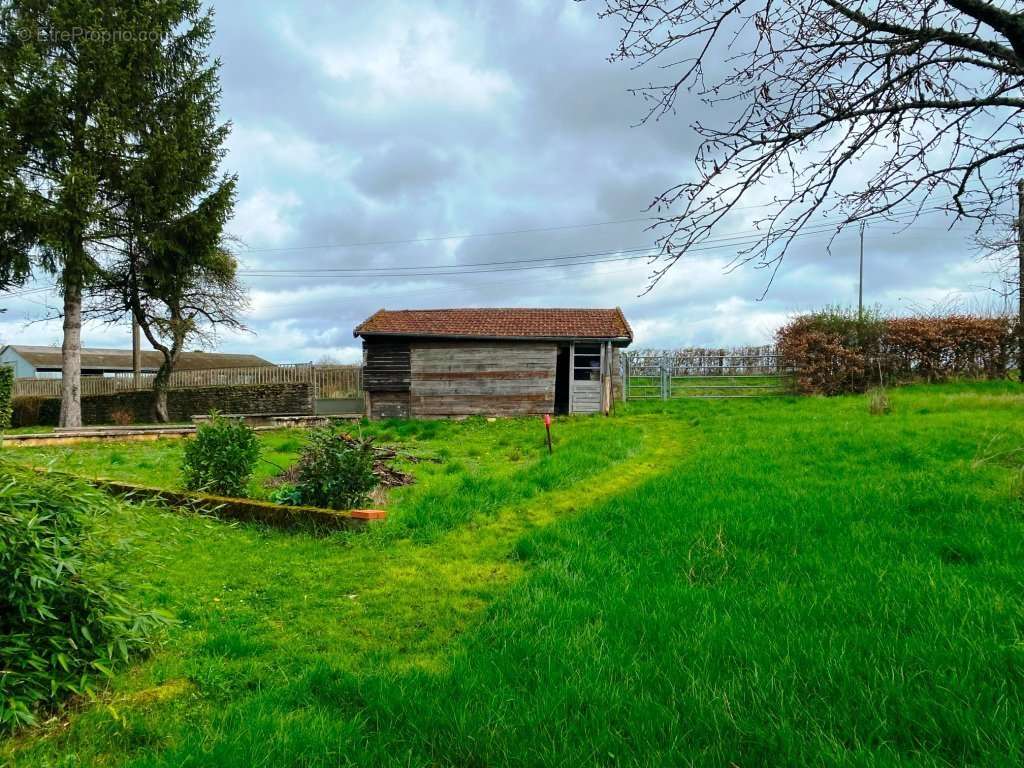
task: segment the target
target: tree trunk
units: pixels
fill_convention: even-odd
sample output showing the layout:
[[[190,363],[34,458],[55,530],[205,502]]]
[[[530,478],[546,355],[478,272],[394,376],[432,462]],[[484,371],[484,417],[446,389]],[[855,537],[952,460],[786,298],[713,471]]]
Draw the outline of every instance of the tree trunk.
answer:
[[[69,281],[64,288],[64,309],[62,355],[62,381],[61,388],[60,427],[82,427],[81,408],[81,337],[82,315],[82,290],[80,285]]]
[[[171,382],[171,373],[174,369],[174,362],[177,358],[177,354],[172,349],[164,352],[164,361],[160,363],[160,368],[153,380],[153,412],[159,424],[166,424],[172,420],[167,407],[167,392],[170,388]]]
[[[139,323],[133,311],[132,316],[132,349],[133,371],[133,382],[136,390],[141,389],[141,374],[142,364],[141,341],[141,333]]]
[[[154,378],[153,384],[154,398],[154,414],[155,420],[159,423],[169,423],[168,397],[169,381],[171,372],[173,368],[173,361],[168,359],[166,355],[164,361],[161,365]]]
[[[1024,180],[1019,180],[1017,185],[1018,197],[1017,243],[1018,249],[1018,301],[1017,332],[1018,351],[1017,360],[1019,380],[1024,384]]]

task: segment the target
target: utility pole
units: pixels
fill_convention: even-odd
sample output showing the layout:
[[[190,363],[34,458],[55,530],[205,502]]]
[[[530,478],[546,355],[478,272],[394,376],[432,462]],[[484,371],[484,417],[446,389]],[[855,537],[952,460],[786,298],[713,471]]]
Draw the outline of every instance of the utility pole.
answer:
[[[132,357],[134,386],[136,390],[141,389],[141,339],[140,326],[133,312],[132,314]]]
[[[860,225],[860,244],[859,267],[858,300],[858,321],[863,322],[863,288],[864,254],[864,239],[865,223],[862,221]],[[1024,187],[1019,188],[1024,194]]]
[[[1018,355],[1017,359],[1019,380],[1024,384],[1024,179],[1020,179],[1017,184],[1018,205],[1017,228],[1018,272],[1018,306],[1017,329]]]

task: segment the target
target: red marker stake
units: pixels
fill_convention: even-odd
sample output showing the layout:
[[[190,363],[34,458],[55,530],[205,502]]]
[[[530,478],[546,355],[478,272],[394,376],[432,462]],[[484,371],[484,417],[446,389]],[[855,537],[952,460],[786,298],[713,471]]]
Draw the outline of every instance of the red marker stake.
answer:
[[[543,418],[546,430],[547,440],[547,445],[549,449],[549,454],[553,453],[552,447],[551,432],[551,414],[545,414]]]

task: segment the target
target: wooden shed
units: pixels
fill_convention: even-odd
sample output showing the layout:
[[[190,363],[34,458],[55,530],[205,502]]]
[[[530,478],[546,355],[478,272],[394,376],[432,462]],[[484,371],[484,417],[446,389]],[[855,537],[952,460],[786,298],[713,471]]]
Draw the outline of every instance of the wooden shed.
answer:
[[[380,310],[354,329],[354,335],[363,338],[364,357],[363,386],[369,418],[424,418],[475,415],[513,416],[518,415],[608,412],[620,389],[618,351],[632,342],[632,332],[620,308],[608,309],[492,309]]]

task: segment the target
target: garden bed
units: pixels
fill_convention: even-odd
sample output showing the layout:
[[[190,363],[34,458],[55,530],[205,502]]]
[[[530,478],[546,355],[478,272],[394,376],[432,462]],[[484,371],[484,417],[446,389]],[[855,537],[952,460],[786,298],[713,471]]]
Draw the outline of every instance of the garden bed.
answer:
[[[130,501],[143,500],[156,502],[224,519],[261,523],[283,528],[306,528],[330,530],[345,529],[362,529],[368,522],[386,519],[386,511],[374,509],[333,510],[310,506],[284,505],[262,500],[230,497],[194,492],[175,491],[103,478],[80,477],[72,475],[65,475],[82,480],[91,485]],[[33,467],[39,472],[47,473],[53,470]]]

